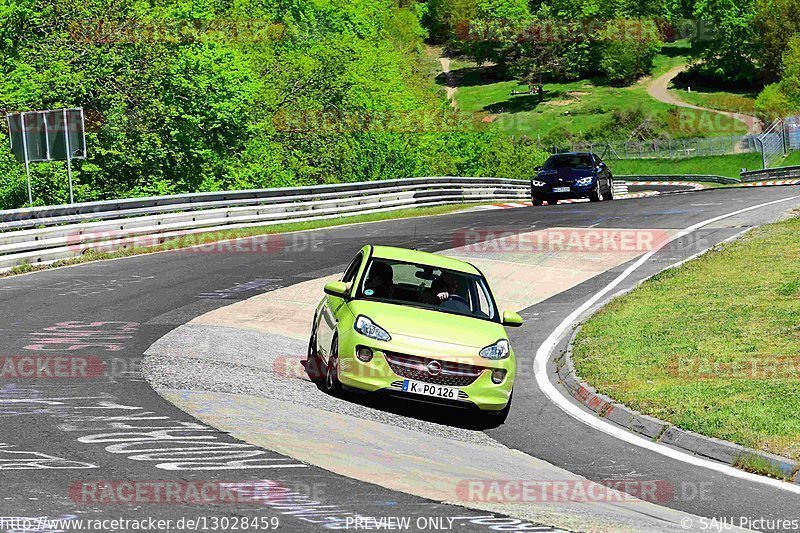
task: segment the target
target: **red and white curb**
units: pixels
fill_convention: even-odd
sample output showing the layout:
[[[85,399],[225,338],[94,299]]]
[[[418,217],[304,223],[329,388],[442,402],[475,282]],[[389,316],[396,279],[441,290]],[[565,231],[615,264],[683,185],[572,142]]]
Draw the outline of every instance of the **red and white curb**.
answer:
[[[747,183],[742,184],[742,186],[749,187],[765,186],[788,185],[800,185],[800,179],[789,179],[787,180],[777,180],[763,181]]]
[[[629,186],[677,186],[692,187],[693,190],[700,190],[706,188],[703,184],[695,182],[681,181],[626,181],[625,183]]]
[[[674,186],[691,187],[693,191],[705,189],[705,185],[697,182],[681,181],[625,181],[626,186]],[[741,186],[748,187],[761,187],[785,185],[800,185],[800,179],[789,179],[785,180],[775,180],[746,183],[742,183]],[[513,208],[528,207],[532,206],[531,201],[525,202],[508,202],[476,207],[477,210],[509,209]],[[670,192],[648,191],[625,194],[615,197],[615,199],[627,199],[656,196]],[[588,199],[565,199],[558,202],[561,203],[581,203],[588,202]]]
[[[508,209],[526,207],[531,207],[533,202],[527,201],[525,202],[506,202],[477,207],[476,209],[485,210]],[[656,191],[645,191],[647,192],[633,193],[617,196],[616,195],[615,200],[619,200],[655,196],[659,195],[660,193]],[[559,200],[559,204],[576,203],[584,203],[589,202],[589,199],[569,199]]]

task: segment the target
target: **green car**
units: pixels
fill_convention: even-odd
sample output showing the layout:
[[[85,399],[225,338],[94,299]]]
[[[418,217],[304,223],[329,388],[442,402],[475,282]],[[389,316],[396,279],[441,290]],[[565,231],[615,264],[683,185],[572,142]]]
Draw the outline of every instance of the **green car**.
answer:
[[[356,256],[345,271],[340,281],[330,282],[324,288],[326,295],[316,308],[309,345],[308,367],[321,369],[318,376],[326,391],[335,395],[343,388],[364,392],[381,392],[405,398],[479,409],[505,418],[510,406],[516,370],[516,362],[504,326],[521,326],[523,321],[517,313],[499,311],[485,278],[475,266],[459,260],[424,252],[384,246],[365,246]]]

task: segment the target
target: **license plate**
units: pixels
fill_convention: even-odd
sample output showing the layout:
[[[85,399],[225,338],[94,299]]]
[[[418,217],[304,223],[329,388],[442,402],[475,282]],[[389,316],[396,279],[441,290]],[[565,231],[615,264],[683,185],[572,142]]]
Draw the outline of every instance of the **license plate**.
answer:
[[[552,189],[554,193],[570,192],[570,187],[555,187]]]
[[[440,398],[453,399],[453,400],[458,399],[459,388],[439,385],[405,379],[403,383],[403,391],[410,393]]]

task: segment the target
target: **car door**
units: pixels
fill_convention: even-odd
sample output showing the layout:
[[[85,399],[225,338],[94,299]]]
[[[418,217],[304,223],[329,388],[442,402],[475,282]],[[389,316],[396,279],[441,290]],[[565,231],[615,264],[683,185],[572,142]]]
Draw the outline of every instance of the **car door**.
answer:
[[[346,299],[329,295],[326,294],[319,313],[317,331],[317,343],[318,353],[323,356],[326,363],[338,322],[337,317],[342,306],[346,304]],[[363,251],[360,251],[347,267],[340,280],[346,283],[352,284],[358,272],[364,257]]]

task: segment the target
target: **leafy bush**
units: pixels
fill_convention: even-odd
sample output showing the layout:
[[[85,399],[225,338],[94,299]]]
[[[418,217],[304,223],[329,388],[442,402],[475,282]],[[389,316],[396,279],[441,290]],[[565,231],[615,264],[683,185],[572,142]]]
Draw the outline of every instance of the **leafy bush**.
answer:
[[[661,44],[655,24],[645,20],[635,21],[630,20],[609,24],[609,33],[604,36],[607,40],[603,44],[600,54],[599,70],[610,82],[620,84],[627,84],[648,73],[652,70],[654,58],[661,49]],[[626,34],[620,37],[616,35],[616,28],[634,26],[638,31],[631,35]]]
[[[756,100],[755,105],[756,111],[765,121],[769,121],[792,114],[800,113],[800,36],[795,36],[788,43],[788,47],[783,54],[782,63],[782,77],[780,82],[766,86]]]

